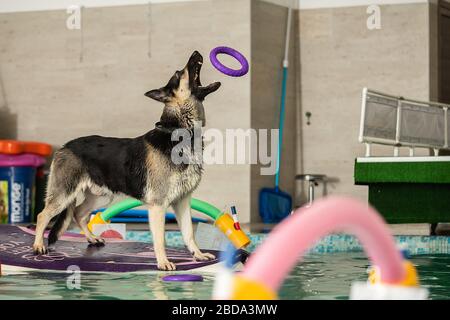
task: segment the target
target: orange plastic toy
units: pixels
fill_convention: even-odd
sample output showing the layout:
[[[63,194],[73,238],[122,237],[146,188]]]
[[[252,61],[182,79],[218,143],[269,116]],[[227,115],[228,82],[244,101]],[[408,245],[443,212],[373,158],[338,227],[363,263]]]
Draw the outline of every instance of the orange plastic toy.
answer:
[[[0,140],[0,153],[5,154],[18,154],[29,153],[39,155],[45,157],[49,157],[52,153],[52,149],[51,145],[45,143],[35,142],[25,142],[13,140]]]

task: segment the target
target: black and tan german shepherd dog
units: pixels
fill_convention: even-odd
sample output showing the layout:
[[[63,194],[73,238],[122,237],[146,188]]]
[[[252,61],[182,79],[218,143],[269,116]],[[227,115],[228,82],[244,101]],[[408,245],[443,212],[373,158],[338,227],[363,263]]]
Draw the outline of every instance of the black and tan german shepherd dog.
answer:
[[[204,87],[200,80],[200,73],[203,62],[203,56],[195,50],[184,68],[174,73],[167,85],[159,89],[149,91],[144,95],[165,104],[161,118],[155,128],[142,136],[135,138],[115,138],[96,136],[82,137],[69,142],[56,152],[51,165],[46,197],[45,207],[37,218],[36,236],[33,248],[36,254],[46,254],[48,250],[44,243],[44,232],[51,220],[57,217],[48,237],[48,246],[52,245],[67,229],[73,219],[85,234],[89,243],[96,245],[104,245],[104,240],[96,237],[89,231],[87,225],[92,211],[110,204],[116,196],[128,196],[141,200],[149,210],[150,226],[159,270],[175,270],[176,266],[166,258],[164,235],[165,213],[169,206],[173,207],[186,245],[196,260],[214,259],[213,255],[201,252],[194,238],[190,207],[191,194],[200,183],[202,172],[201,162],[175,164],[170,156],[175,143],[172,138],[172,132],[176,129],[192,130],[196,122],[205,125],[205,114],[203,104],[205,97],[219,89],[220,83],[216,82]]]

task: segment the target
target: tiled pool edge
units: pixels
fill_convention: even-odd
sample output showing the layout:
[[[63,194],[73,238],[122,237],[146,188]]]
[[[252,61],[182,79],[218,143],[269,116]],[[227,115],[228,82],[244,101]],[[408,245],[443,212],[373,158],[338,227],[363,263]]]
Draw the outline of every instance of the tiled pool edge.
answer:
[[[407,247],[411,255],[436,254],[450,254],[450,237],[438,236],[412,236],[400,235],[395,237],[397,244]],[[341,234],[334,234],[321,239],[316,245],[309,250],[309,253],[315,254],[345,252],[357,252],[363,250],[362,246],[354,236]],[[180,232],[174,231],[166,232],[166,242],[168,246],[180,247],[184,246],[183,240]],[[132,240],[146,242],[151,242],[151,238],[149,232],[143,231],[127,231],[127,239]],[[264,241],[268,234],[253,234],[249,236],[251,240],[251,244],[248,248],[249,251],[252,251]]]

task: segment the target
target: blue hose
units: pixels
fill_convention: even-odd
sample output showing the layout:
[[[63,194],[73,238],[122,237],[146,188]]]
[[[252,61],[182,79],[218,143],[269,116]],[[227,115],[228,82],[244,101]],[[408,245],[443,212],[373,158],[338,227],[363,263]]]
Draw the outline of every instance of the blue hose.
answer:
[[[275,187],[278,191],[279,187],[280,169],[281,158],[282,144],[283,140],[283,136],[285,117],[285,112],[286,98],[287,86],[288,68],[284,65],[283,70],[282,90],[281,101],[280,116],[279,127],[279,138],[277,154],[277,160],[275,180]]]

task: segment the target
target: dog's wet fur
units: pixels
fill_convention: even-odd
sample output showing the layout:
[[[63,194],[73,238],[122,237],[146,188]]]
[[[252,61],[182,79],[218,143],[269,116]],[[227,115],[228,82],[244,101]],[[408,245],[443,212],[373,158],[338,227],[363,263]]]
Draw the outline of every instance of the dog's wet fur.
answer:
[[[51,246],[67,229],[74,219],[91,245],[104,245],[104,240],[96,237],[90,232],[87,226],[92,211],[110,204],[116,196],[129,196],[140,200],[146,205],[150,213],[149,218],[159,270],[175,270],[175,265],[168,260],[165,252],[164,235],[165,214],[168,207],[173,206],[186,246],[197,260],[207,260],[215,258],[210,254],[201,252],[194,239],[190,208],[191,195],[200,182],[202,173],[201,162],[176,165],[171,159],[172,148],[178,143],[171,140],[171,133],[176,129],[193,130],[196,121],[205,124],[205,115],[203,104],[205,97],[220,87],[219,81],[203,88],[200,79],[200,73],[203,62],[201,54],[195,51],[183,70],[176,71],[166,86],[147,92],[146,96],[165,104],[160,121],[155,128],[142,136],[135,138],[113,138],[97,136],[82,137],[69,142],[56,152],[50,168],[45,207],[37,218],[36,236],[33,249],[36,254],[46,254],[48,250],[44,243],[44,232],[51,220],[56,217],[48,238],[48,245]]]

